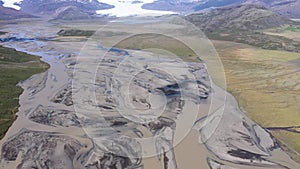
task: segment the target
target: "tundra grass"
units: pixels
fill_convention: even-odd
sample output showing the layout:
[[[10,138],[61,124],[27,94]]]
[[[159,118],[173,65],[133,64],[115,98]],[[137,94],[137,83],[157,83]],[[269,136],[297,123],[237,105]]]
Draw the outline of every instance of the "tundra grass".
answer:
[[[214,41],[214,43],[223,63],[226,75],[227,83],[227,90],[233,94],[237,99],[241,108],[244,109],[251,118],[264,127],[281,127],[300,126],[300,78],[299,65],[294,64],[300,57],[300,53],[295,53],[283,51],[276,51],[260,49],[246,45],[237,43],[221,41]],[[279,130],[273,130],[272,133],[277,139],[288,147],[290,155],[300,163],[300,143],[300,134]]]
[[[165,35],[148,34],[145,34],[141,35],[136,35],[127,39],[124,40],[118,43],[115,47],[120,48],[126,49],[143,50],[153,50],[158,49],[170,52],[175,55],[185,60],[186,61],[193,61],[197,60],[197,56],[193,50],[191,49],[186,45],[181,42],[170,37],[164,36]]]
[[[296,26],[290,26],[286,28],[286,30],[294,32],[300,32],[300,27]]]

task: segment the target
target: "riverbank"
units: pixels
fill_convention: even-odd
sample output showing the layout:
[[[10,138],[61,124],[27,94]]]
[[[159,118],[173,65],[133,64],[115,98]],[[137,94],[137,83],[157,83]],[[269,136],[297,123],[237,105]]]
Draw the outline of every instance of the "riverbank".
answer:
[[[15,49],[8,48],[0,46],[0,78],[1,76],[0,83],[0,120],[0,139],[4,137],[5,133],[12,124],[16,118],[16,113],[19,107],[19,97],[24,90],[17,84],[27,79],[32,75],[46,71],[50,66],[46,63],[41,61],[40,57],[16,51]]]

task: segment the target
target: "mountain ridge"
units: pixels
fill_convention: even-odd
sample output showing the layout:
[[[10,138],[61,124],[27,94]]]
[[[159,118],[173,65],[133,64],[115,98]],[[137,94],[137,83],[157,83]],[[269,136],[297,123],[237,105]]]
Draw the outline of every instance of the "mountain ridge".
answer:
[[[31,15],[27,13],[20,11],[17,10],[13,8],[4,7],[3,5],[3,1],[0,1],[0,20],[7,20],[23,18],[35,18],[36,16]]]
[[[20,12],[15,12],[16,14],[15,14],[11,12],[12,18],[13,19],[15,19],[20,16],[16,13],[27,13],[28,15],[37,16],[43,16],[50,17],[56,19],[68,20],[79,19],[86,19],[93,18],[93,15],[96,15],[96,11],[98,10],[107,9],[113,8],[114,6],[100,2],[96,0],[23,0],[17,4],[20,8],[20,10],[18,10],[11,8],[3,7],[4,2],[0,3],[1,7],[0,11],[4,11],[11,10],[18,11]],[[14,18],[13,15],[17,15]]]
[[[283,37],[270,35],[264,33],[263,31],[267,29],[272,29],[276,28],[280,29],[290,25],[300,25],[290,19],[270,10],[270,9],[262,5],[256,4],[241,4],[227,7],[219,8],[208,10],[204,12],[196,13],[183,17],[198,27],[206,34],[208,38],[218,40],[232,41],[247,44],[265,49],[276,50],[284,50],[294,52],[300,52],[300,43]]]
[[[262,5],[256,4],[239,4],[241,5],[236,5],[213,9],[203,12],[195,13],[187,16],[186,19],[201,27],[206,30],[216,31],[217,30],[221,31],[236,30],[243,30],[245,31],[250,30],[269,29],[267,28],[279,27],[290,22],[289,19],[274,12]]]
[[[298,0],[201,0],[187,1],[183,2],[179,0],[158,0],[152,3],[144,4],[143,7],[144,9],[155,10],[170,10],[175,12],[186,13],[190,14],[191,13],[197,12],[208,9],[215,8],[223,7],[242,4],[259,4],[271,9],[272,11],[289,18],[300,18],[300,1]]]

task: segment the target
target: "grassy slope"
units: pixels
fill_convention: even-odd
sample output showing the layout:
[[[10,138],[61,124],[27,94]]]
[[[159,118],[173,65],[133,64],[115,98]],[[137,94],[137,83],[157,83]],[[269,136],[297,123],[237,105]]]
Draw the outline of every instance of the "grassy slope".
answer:
[[[263,32],[269,35],[271,35],[283,37],[286,38],[294,40],[292,41],[300,42],[300,27],[298,26],[294,26],[290,25],[282,28],[278,28],[266,30]]]
[[[115,45],[115,47],[120,48],[126,49],[143,50],[147,50],[157,52],[156,49],[160,49],[162,51],[160,52],[166,51],[170,52],[174,55],[179,56],[177,57],[183,58],[187,61],[193,61],[197,60],[197,56],[195,52],[183,43],[182,42],[166,36],[153,34],[144,34],[142,35],[137,35],[124,40]]]
[[[17,112],[19,104],[18,103],[18,97],[23,91],[21,87],[17,86],[18,82],[25,80],[34,74],[36,74],[45,71],[49,66],[45,63],[41,62],[39,57],[30,55],[20,52],[18,52],[13,49],[6,48],[0,46],[0,106],[0,138],[2,138],[15,119],[16,118],[15,113]]]
[[[223,62],[227,81],[227,88],[238,100],[241,108],[245,110],[249,116],[264,127],[279,127],[300,126],[300,108],[299,104],[300,100],[300,78],[299,65],[295,65],[293,64],[295,60],[300,59],[300,54],[291,52],[267,50],[260,49],[246,45],[231,42],[219,41],[214,41],[217,50]],[[280,130],[271,131],[274,136],[289,148],[290,155],[300,162],[300,156],[292,150],[300,153],[300,134]]]

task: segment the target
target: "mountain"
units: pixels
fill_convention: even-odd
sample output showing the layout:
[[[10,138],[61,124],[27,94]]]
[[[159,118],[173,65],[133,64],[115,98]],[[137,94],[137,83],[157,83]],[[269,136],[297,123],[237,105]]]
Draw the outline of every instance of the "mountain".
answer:
[[[261,0],[259,1],[265,4],[265,5],[275,12],[276,12],[284,16],[291,18],[295,18],[299,19],[300,17],[300,1],[298,0]]]
[[[270,28],[279,27],[286,24],[291,21],[286,18],[276,13],[261,5],[257,4],[243,4],[241,5],[237,5],[220,8],[212,9],[204,12],[192,14],[186,17],[191,22],[205,30],[210,30],[208,31],[214,32],[219,31],[226,32],[234,30],[242,30],[247,31],[251,30],[266,29]]]
[[[194,10],[197,11],[198,11],[209,8],[214,7],[222,7],[231,5],[236,4],[240,4],[245,2],[248,0],[209,0],[199,5],[195,6]]]
[[[274,28],[283,26],[297,24],[297,23],[292,21],[285,17],[270,10],[262,5],[256,4],[242,4],[240,5],[236,5],[213,9],[207,10],[202,12],[189,15],[185,17],[186,19],[194,24],[205,33],[208,38],[213,39],[220,40],[231,41],[248,44],[254,46],[266,49],[284,50],[296,52],[300,52],[300,43],[280,36],[271,35],[265,34],[262,30],[270,28]]]
[[[60,12],[64,11],[64,9],[69,9],[70,7],[75,8],[82,12],[89,14],[95,14],[96,10],[107,9],[112,8],[113,6],[99,2],[96,0],[23,0],[20,4],[21,10],[30,13],[38,15],[56,15]]]
[[[8,20],[13,19],[28,18],[32,18],[35,16],[25,13],[26,12],[22,12],[12,8],[2,7],[3,3],[4,2],[0,1],[0,20]]]
[[[163,12],[171,11],[183,14],[187,14],[222,7],[241,4],[258,4],[267,8],[283,16],[291,18],[300,18],[300,0],[157,0],[153,2],[144,0],[122,0],[118,1],[102,0],[2,0],[1,7],[4,1],[4,7],[12,7],[26,13],[39,16],[48,16],[52,18],[68,20],[79,19],[86,19],[94,17],[97,13],[100,14],[107,14],[119,16],[127,15],[123,13],[137,14],[144,13],[150,10],[154,10],[161,15],[171,13],[165,13]],[[113,10],[100,11],[104,9],[111,9]],[[143,11],[142,9],[148,9]]]
[[[144,9],[153,10],[170,11],[182,13],[189,13],[195,11],[195,7],[196,7],[201,4],[206,3],[204,2],[208,0],[194,0],[189,1],[173,0],[158,0],[151,3],[149,3],[142,5],[143,10]]]
[[[201,10],[214,7],[221,7],[229,5],[238,4],[246,2],[248,0],[184,0],[186,1],[178,0],[157,0],[152,3],[144,4],[143,7],[144,9],[155,10],[166,10],[183,13],[190,13]]]
[[[14,4],[12,1],[4,1],[4,5],[9,6],[16,7],[14,8],[19,9],[20,13],[28,13],[32,15],[39,16],[46,16],[51,18],[68,20],[79,19],[85,19],[92,18],[94,14],[95,15],[97,10],[108,9],[113,8],[114,6],[99,2],[98,0],[21,0],[23,1],[16,0]],[[3,1],[1,4],[3,5]]]
[[[182,13],[191,13],[211,8],[223,7],[247,3],[248,4],[259,4],[271,9],[273,11],[284,16],[291,18],[300,18],[300,0],[184,0],[186,1],[178,0],[157,0],[152,3],[144,4],[142,7],[145,9],[153,10],[157,10],[172,11]]]
[[[76,7],[72,6],[68,6],[70,7],[66,7],[61,10],[62,11],[57,12],[57,13],[53,19],[56,20],[74,20],[85,19],[89,19],[93,18],[93,13],[91,13],[85,12]]]

